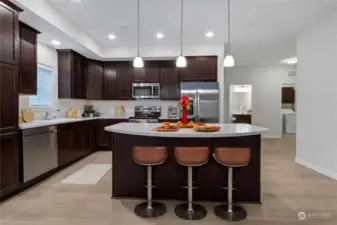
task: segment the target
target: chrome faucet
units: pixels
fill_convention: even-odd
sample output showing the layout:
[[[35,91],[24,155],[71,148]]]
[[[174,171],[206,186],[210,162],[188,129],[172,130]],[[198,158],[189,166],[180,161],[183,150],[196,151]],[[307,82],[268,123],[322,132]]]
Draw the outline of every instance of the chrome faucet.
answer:
[[[52,116],[52,112],[46,112],[45,117],[44,115],[44,120],[49,120],[57,118],[55,117],[57,116],[55,116],[48,118],[51,114]],[[61,110],[58,109],[55,111],[59,112]]]

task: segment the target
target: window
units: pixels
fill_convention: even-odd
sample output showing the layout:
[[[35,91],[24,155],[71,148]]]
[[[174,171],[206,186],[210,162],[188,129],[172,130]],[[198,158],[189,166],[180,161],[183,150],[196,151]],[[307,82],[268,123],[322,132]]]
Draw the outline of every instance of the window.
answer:
[[[53,101],[52,94],[52,89],[53,91],[52,82],[53,82],[52,75],[52,68],[44,65],[38,64],[37,75],[37,95],[31,96],[30,97],[30,106],[35,107],[33,106],[42,107],[52,107],[52,99]]]

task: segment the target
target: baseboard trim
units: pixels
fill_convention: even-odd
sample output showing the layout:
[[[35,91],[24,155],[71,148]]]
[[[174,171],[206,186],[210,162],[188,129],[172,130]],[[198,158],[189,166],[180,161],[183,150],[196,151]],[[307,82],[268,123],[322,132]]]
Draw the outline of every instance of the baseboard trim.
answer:
[[[335,180],[337,180],[337,173],[335,173],[332,171],[313,164],[304,160],[300,159],[297,156],[295,159],[295,162],[302,165],[319,173],[331,178]]]
[[[262,138],[269,139],[280,139],[282,136],[280,134],[274,135],[276,134],[262,134]]]

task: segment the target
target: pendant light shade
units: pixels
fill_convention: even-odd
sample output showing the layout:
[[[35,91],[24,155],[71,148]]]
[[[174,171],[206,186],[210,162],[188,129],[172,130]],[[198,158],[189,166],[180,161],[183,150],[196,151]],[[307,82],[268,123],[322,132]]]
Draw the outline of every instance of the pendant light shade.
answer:
[[[231,25],[230,8],[230,0],[228,0],[228,51],[227,51],[228,53],[225,58],[224,61],[223,66],[226,67],[234,67],[235,65],[235,61],[233,55],[231,53],[231,30],[230,23]]]
[[[176,67],[186,67],[187,63],[186,58],[185,57],[181,55],[181,56],[178,57],[176,61]]]
[[[232,55],[227,55],[224,60],[223,66],[226,67],[234,67],[235,63],[235,61]]]
[[[184,57],[182,53],[183,37],[183,4],[184,6],[183,0],[181,2],[181,52],[180,57],[179,55],[176,61],[176,67],[185,67],[187,66],[187,62],[185,57]]]
[[[140,22],[139,15],[139,0],[137,0],[137,6],[138,10],[137,14],[138,30],[138,53],[137,57],[134,58],[133,65],[136,68],[140,68],[144,67],[144,64],[143,60],[140,56],[140,40],[139,29],[140,25],[139,27]]]
[[[144,67],[144,63],[142,58],[138,56],[136,57],[135,58],[133,62],[133,66],[137,68],[141,68]]]

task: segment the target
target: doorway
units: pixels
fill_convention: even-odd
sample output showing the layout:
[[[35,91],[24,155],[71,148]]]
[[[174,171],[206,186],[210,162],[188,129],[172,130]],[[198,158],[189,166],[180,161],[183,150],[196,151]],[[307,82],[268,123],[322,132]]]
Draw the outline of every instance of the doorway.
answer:
[[[231,123],[242,123],[251,124],[252,122],[252,85],[230,85],[229,104],[230,105],[229,110],[230,108],[229,115],[229,121],[231,121]]]

